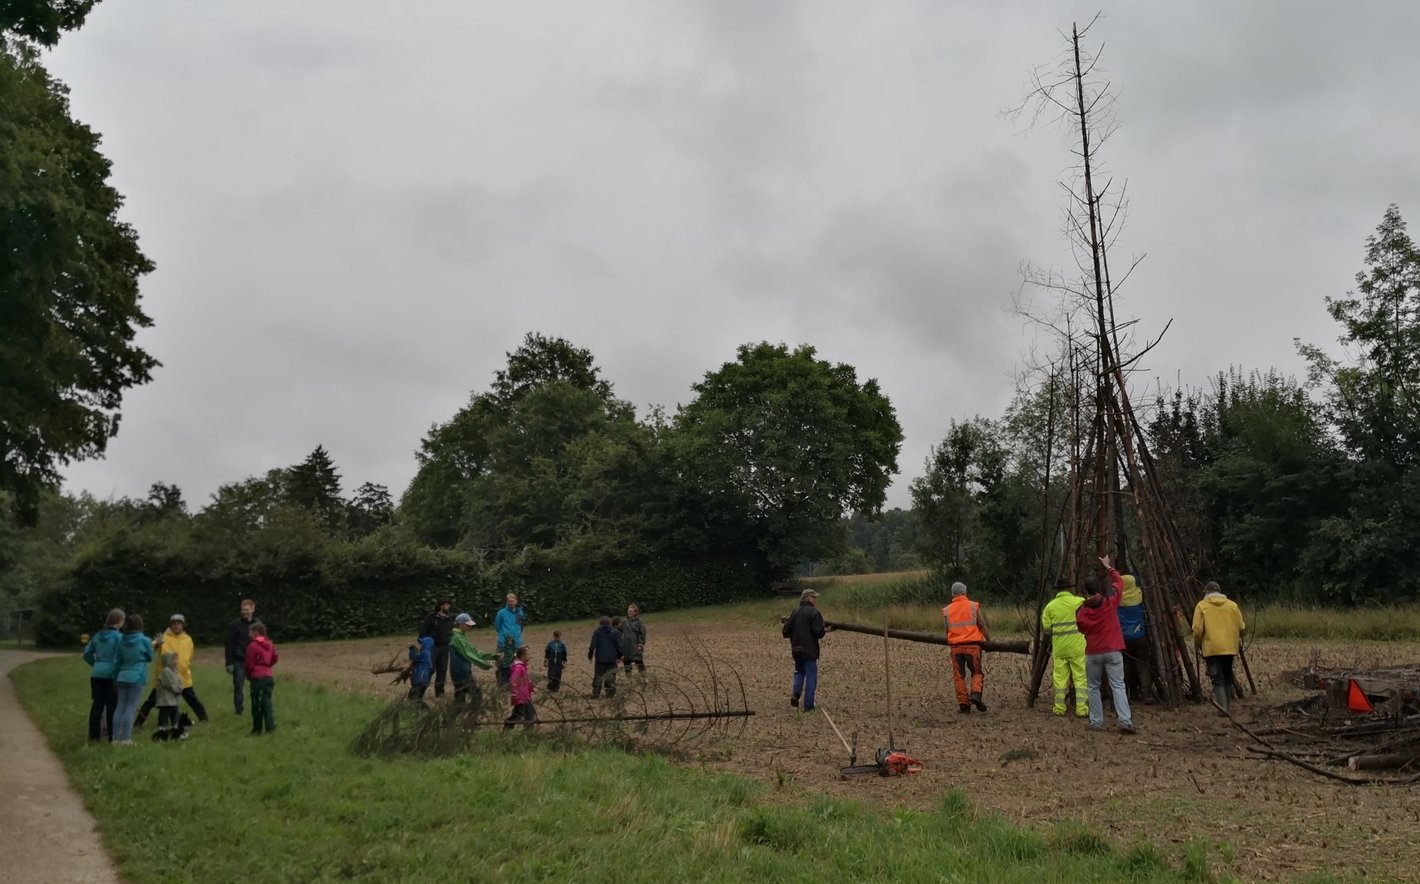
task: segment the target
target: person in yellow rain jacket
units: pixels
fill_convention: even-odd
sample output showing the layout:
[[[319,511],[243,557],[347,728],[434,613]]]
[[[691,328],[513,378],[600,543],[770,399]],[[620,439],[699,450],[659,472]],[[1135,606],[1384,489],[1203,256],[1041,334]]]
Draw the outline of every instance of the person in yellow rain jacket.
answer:
[[[1055,582],[1056,595],[1044,608],[1041,616],[1042,640],[1049,638],[1052,648],[1054,700],[1052,710],[1055,715],[1062,716],[1066,714],[1066,695],[1072,680],[1075,690],[1076,717],[1088,718],[1087,686],[1085,670],[1086,642],[1076,623],[1076,612],[1085,600],[1074,592],[1074,582],[1063,577]]]
[[[1240,653],[1242,636],[1246,627],[1238,605],[1224,595],[1216,581],[1205,585],[1205,595],[1195,608],[1192,624],[1193,637],[1204,657],[1216,700],[1224,715],[1229,711],[1235,683],[1233,669],[1234,659]]]
[[[141,727],[156,704],[158,700],[156,686],[163,667],[162,654],[174,652],[177,656],[177,669],[182,681],[181,696],[201,722],[209,721],[207,711],[195,692],[191,668],[195,648],[192,638],[185,632],[185,616],[179,613],[171,615],[169,628],[154,643],[153,680],[154,688],[140,710],[134,723],[136,727]]]

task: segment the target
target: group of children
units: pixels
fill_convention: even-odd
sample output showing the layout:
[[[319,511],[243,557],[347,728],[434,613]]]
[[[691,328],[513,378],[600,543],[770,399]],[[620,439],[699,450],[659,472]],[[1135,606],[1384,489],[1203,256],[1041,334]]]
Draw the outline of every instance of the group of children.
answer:
[[[488,670],[497,666],[499,686],[508,688],[511,710],[504,723],[507,730],[518,724],[529,726],[538,721],[533,698],[536,690],[529,670],[530,649],[520,641],[524,615],[515,595],[508,595],[506,608],[495,619],[501,656],[497,653],[485,654],[473,646],[470,635],[477,623],[468,612],[454,617],[454,631],[449,642],[449,667],[454,687],[454,705],[470,703],[475,712],[481,707],[482,695],[474,676],[473,667]],[[594,665],[592,698],[599,698],[605,688],[607,698],[615,696],[615,671],[623,662],[629,674],[634,666],[644,673],[645,624],[640,620],[638,605],[629,605],[626,619],[602,617],[589,645],[588,658]],[[408,701],[422,704],[436,673],[434,639],[425,629],[406,650],[411,665]],[[544,648],[547,691],[558,693],[570,653],[558,630]]]
[[[186,633],[186,620],[182,614],[173,614],[167,631],[152,639],[145,634],[143,616],[113,608],[106,619],[105,626],[87,642],[82,658],[90,665],[91,698],[89,741],[101,741],[105,725],[109,742],[118,745],[133,745],[132,733],[155,705],[158,711],[158,728],[153,737],[154,741],[186,740],[191,719],[179,713],[179,701],[185,699],[202,722],[207,720],[206,710],[194,691],[191,672],[193,641]],[[279,657],[262,623],[252,622],[246,656],[246,674],[251,686],[253,736],[274,731],[273,668]],[[152,667],[153,686],[146,703],[140,706]]]

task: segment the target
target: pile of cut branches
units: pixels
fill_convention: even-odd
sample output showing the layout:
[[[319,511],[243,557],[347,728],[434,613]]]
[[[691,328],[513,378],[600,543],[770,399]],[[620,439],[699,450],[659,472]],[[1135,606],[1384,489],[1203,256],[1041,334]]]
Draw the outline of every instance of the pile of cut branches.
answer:
[[[1420,783],[1420,696],[1407,686],[1420,683],[1420,666],[1376,670],[1349,670],[1310,674],[1309,685],[1324,688],[1323,693],[1265,709],[1246,726],[1234,719],[1232,723],[1256,742],[1247,749],[1261,757],[1285,761],[1328,778],[1357,785],[1378,784],[1406,785]],[[1360,709],[1371,708],[1368,712],[1357,711],[1347,705],[1354,692]],[[1376,685],[1387,685],[1384,694],[1377,691]]]

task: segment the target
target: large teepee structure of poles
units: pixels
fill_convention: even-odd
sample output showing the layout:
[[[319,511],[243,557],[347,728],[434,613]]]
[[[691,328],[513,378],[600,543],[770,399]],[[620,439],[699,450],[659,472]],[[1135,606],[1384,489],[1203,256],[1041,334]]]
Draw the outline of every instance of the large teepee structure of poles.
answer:
[[[1143,592],[1154,685],[1161,699],[1173,706],[1202,695],[1187,622],[1203,591],[1195,563],[1183,543],[1145,433],[1130,398],[1128,381],[1133,366],[1158,340],[1127,354],[1128,339],[1113,315],[1116,284],[1110,280],[1109,251],[1124,204],[1119,195],[1110,195],[1112,181],[1099,182],[1097,150],[1113,129],[1110,116],[1113,94],[1098,73],[1098,55],[1082,52],[1081,41],[1088,28],[1073,27],[1059,67],[1033,76],[1031,97],[1038,109],[1057,112],[1069,131],[1078,163],[1073,181],[1064,185],[1070,196],[1065,220],[1081,276],[1077,283],[1052,275],[1043,285],[1067,300],[1064,339],[1070,458],[1067,491],[1054,540],[1055,554],[1042,572],[1035,628],[1039,630],[1039,609],[1049,601],[1056,577],[1069,577],[1077,587],[1105,554],[1134,573]],[[1033,705],[1050,658],[1049,642],[1037,635],[1029,697]]]

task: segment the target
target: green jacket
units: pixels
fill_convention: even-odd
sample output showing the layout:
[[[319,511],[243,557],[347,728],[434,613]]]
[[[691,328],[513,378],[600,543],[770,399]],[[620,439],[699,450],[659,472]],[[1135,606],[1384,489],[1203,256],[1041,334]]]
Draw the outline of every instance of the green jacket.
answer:
[[[1052,641],[1052,653],[1058,657],[1085,656],[1086,641],[1076,622],[1076,612],[1085,600],[1069,590],[1061,590],[1045,607],[1041,615],[1042,637],[1050,637]]]
[[[643,621],[638,617],[634,619],[629,618],[623,621],[621,627],[621,634],[623,649],[623,658],[628,661],[643,661],[643,648],[646,642],[646,629]]]
[[[451,672],[454,681],[461,682],[471,680],[472,674],[471,664],[485,670],[490,669],[496,661],[495,655],[485,655],[474,647],[464,632],[458,628],[451,634],[449,646],[452,652],[450,656]]]

